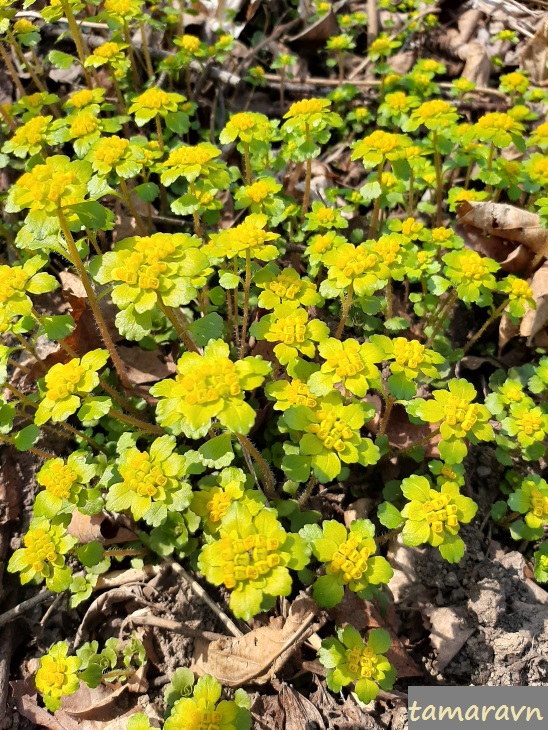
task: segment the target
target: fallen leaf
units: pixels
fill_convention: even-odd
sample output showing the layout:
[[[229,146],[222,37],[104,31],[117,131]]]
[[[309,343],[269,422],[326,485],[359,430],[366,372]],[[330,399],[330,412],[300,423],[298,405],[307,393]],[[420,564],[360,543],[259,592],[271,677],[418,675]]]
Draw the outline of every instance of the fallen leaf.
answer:
[[[477,41],[474,41],[460,46],[457,53],[460,58],[465,61],[465,65],[461,75],[463,78],[473,82],[480,87],[487,87],[491,71],[491,61],[487,50],[483,44]]]
[[[263,685],[274,675],[317,627],[313,623],[319,608],[309,596],[302,595],[293,602],[287,620],[280,617],[273,618],[268,625],[256,629],[240,637],[227,637],[211,642],[200,639],[195,640],[194,655],[191,667],[198,675],[211,674],[227,687],[235,688],[251,682]]]
[[[285,714],[284,730],[301,730],[310,726],[314,727],[317,730],[324,730],[326,726],[319,711],[312,703],[300,693],[285,683],[283,683],[279,694],[279,702]]]
[[[485,233],[499,237],[525,246],[536,253],[548,256],[548,229],[543,228],[538,215],[505,203],[501,203],[470,201],[464,201],[459,205],[457,210],[458,220],[460,224],[472,226],[481,230]]]
[[[545,16],[533,38],[531,38],[523,50],[520,59],[520,65],[523,70],[526,71],[533,83],[537,84],[548,78],[548,16]]]
[[[71,717],[77,720],[112,720],[116,715],[114,706],[121,694],[127,691],[127,685],[121,685],[116,688],[110,687],[100,683],[98,687],[91,689],[83,682],[81,682],[78,690],[73,694],[63,698],[63,702],[62,709]]]
[[[67,528],[67,532],[78,539],[79,543],[84,544],[95,541],[99,541],[106,545],[121,544],[119,543],[130,542],[137,539],[136,533],[129,529],[119,525],[108,515],[104,512],[91,516],[83,514],[77,510],[73,510],[71,521]]]
[[[144,350],[138,347],[133,347],[119,346],[117,350],[126,368],[127,373],[132,383],[139,384],[154,383],[158,381],[169,377],[176,372],[176,365],[171,357],[165,358],[161,357],[157,351],[150,351]]]
[[[530,284],[534,299],[536,303],[536,309],[527,308],[524,316],[521,321],[520,328],[520,334],[525,337],[529,338],[529,341],[544,328],[548,320],[548,262],[545,262],[542,267],[535,272]]]
[[[437,653],[435,665],[439,672],[443,672],[448,665],[463,647],[476,629],[467,627],[463,618],[451,607],[434,607],[424,610],[431,624],[430,640]]]
[[[313,51],[319,43],[323,44],[328,38],[339,33],[339,27],[336,14],[331,9],[328,13],[311,25],[307,26],[302,32],[286,40],[289,46],[297,46],[302,54],[303,51],[303,45],[310,44],[309,52]]]

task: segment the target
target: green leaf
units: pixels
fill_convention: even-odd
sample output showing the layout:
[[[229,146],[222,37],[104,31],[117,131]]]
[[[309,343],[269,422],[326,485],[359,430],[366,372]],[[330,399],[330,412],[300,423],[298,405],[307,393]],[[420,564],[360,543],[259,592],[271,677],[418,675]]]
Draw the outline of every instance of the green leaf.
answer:
[[[67,337],[74,331],[75,325],[73,318],[69,315],[57,315],[55,316],[45,316],[41,317],[41,324],[43,325],[46,336],[52,341],[58,341]]]
[[[59,69],[65,70],[69,68],[76,60],[73,56],[57,50],[53,50],[48,54],[47,58],[50,63]]]
[[[450,465],[459,464],[463,461],[467,454],[467,447],[463,440],[456,439],[452,439],[447,441],[443,440],[439,442],[438,447],[440,455],[443,461]]]
[[[192,323],[188,328],[199,347],[204,347],[211,339],[223,339],[224,323],[223,319],[217,312],[212,312]]]
[[[104,416],[108,414],[112,405],[112,400],[107,396],[90,396],[84,400],[77,414],[78,418],[86,425],[88,423],[92,424]]]
[[[32,424],[24,428],[14,435],[13,440],[14,444],[19,451],[26,451],[34,445],[40,436],[40,430],[37,425]]]
[[[144,202],[151,202],[157,198],[159,194],[159,187],[155,183],[149,182],[138,185],[133,190]]]
[[[374,629],[369,633],[367,644],[376,654],[384,654],[389,650],[391,643],[390,635],[388,631],[381,629]]]
[[[325,575],[318,578],[313,587],[313,595],[314,599],[319,606],[325,608],[332,608],[338,604],[343,599],[344,593],[344,587],[338,583],[337,578],[331,575]]]
[[[388,378],[387,384],[391,394],[399,400],[411,400],[416,393],[416,388],[413,382],[407,379],[403,373],[399,373],[393,374]]]
[[[199,447],[198,451],[202,458],[204,465],[210,468],[217,469],[229,466],[232,462],[234,458],[230,433],[224,433],[209,440]]]
[[[85,201],[67,207],[68,210],[77,215],[81,225],[86,228],[92,230],[112,230],[114,223],[114,216],[112,212],[96,201]]]
[[[76,553],[79,560],[86,567],[92,567],[99,563],[103,558],[104,547],[99,541],[93,541],[77,548]]]
[[[388,502],[383,502],[378,509],[377,516],[382,525],[383,525],[389,529],[396,529],[402,523],[403,519],[399,510],[393,505]]]
[[[219,275],[219,282],[221,287],[226,290],[231,290],[237,288],[241,281],[240,277],[235,274],[231,272],[226,271]]]
[[[439,550],[443,558],[450,563],[459,563],[464,554],[465,548],[464,542],[460,537],[451,535],[446,535],[444,542],[439,546]]]

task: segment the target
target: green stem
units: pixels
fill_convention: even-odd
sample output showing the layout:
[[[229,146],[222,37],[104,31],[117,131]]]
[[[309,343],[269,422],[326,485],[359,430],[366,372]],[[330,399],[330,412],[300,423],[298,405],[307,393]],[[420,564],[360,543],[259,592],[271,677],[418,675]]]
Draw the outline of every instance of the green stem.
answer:
[[[492,171],[493,157],[494,155],[495,147],[492,141],[490,144],[488,162],[487,168],[489,175]],[[487,193],[491,194],[492,190],[492,184],[489,182],[487,186]]]
[[[283,116],[285,108],[285,81],[286,71],[284,66],[281,70],[280,85],[280,100],[281,112]]]
[[[380,209],[380,195],[375,199],[368,237],[373,238],[375,234],[379,217]],[[382,176],[384,165],[384,157],[383,157],[377,169],[377,182],[382,189]]]
[[[404,455],[414,449],[427,443],[435,437],[441,432],[439,428],[434,431],[428,435],[414,442],[408,446],[400,450],[394,449],[387,453],[384,458],[388,458],[394,456],[399,456]]]
[[[139,76],[138,69],[136,63],[132,45],[131,37],[129,32],[129,28],[126,21],[124,19],[123,24],[123,33],[125,41],[128,46],[129,57],[132,71],[132,75],[134,87],[135,90],[138,90],[140,85],[139,82]]]
[[[385,409],[382,420],[380,425],[378,434],[382,436],[385,434],[386,430],[393,407],[397,401],[397,399],[389,395],[386,401]]]
[[[124,388],[128,390],[132,390],[132,385],[127,375],[125,368],[112,339],[102,313],[90,279],[80,256],[64,215],[60,206],[57,211],[58,218],[67,244],[71,260],[76,269],[84,287],[93,314],[102,339],[108,351],[113,364],[116,371]]]
[[[386,289],[386,298],[387,302],[386,309],[386,318],[390,320],[393,316],[393,296],[391,278],[389,277],[387,282]]]
[[[27,60],[17,40],[13,34],[8,28],[6,32],[6,36],[8,39],[10,44],[13,48],[20,62],[28,72],[34,84],[41,93],[47,93],[47,90],[36,74],[30,63]]]
[[[143,21],[139,21],[139,25],[141,38],[142,49],[146,68],[149,79],[152,79],[154,76],[154,70],[152,65],[151,58],[146,37],[145,27]]]
[[[463,349],[463,352],[466,354],[469,350],[477,341],[484,333],[487,329],[494,321],[500,317],[511,300],[509,298],[504,301],[494,311],[484,324],[476,333],[467,343]]]
[[[318,482],[316,476],[312,473],[304,490],[302,494],[298,499],[298,504],[301,509],[305,506],[309,499],[311,495],[314,488]]]
[[[4,62],[9,72],[11,78],[21,97],[25,97],[26,95],[25,89],[24,89],[8,54],[5,49],[2,43],[0,41],[0,56]]]
[[[140,430],[155,435],[165,435],[165,431],[161,427],[150,424],[137,418],[133,417],[111,408],[108,415],[119,420],[126,424],[134,426]]]
[[[375,538],[375,543],[378,545],[385,543],[392,539],[402,532],[403,528],[403,524],[402,526],[392,530],[385,534]]]
[[[250,185],[252,181],[252,175],[250,162],[249,143],[247,142],[243,142],[244,158],[245,171],[245,175],[246,185]]]
[[[303,222],[308,211],[310,194],[312,170],[312,158],[308,157],[306,160],[305,185],[301,214],[301,223]],[[309,125],[305,123],[306,142],[310,143],[310,136]]]
[[[237,348],[240,344],[239,335],[239,317],[238,294],[238,286],[232,290],[234,303],[234,320],[235,342]],[[238,274],[237,261],[236,255],[233,259],[233,270],[236,277]]]
[[[24,450],[31,453],[32,453],[44,459],[48,460],[56,458],[54,454],[51,454],[40,449],[35,447],[30,447]],[[0,434],[0,441],[10,445],[14,447],[19,452],[15,444],[13,439],[7,436]]]
[[[258,450],[253,445],[245,435],[236,433],[235,436],[242,448],[246,450],[251,456],[257,465],[261,474],[263,484],[266,496],[271,500],[276,498],[275,483],[274,477],[269,466]]]
[[[148,232],[142,219],[131,200],[131,193],[128,188],[124,178],[120,177],[120,187],[124,201],[132,216],[133,217],[138,228],[141,236],[146,236]]]
[[[351,282],[349,286],[345,297],[341,319],[335,334],[335,338],[340,340],[349,312],[353,299],[353,282]]]
[[[178,319],[174,308],[167,306],[158,293],[157,297],[160,308],[175,330],[180,339],[188,351],[200,354],[200,351],[194,341],[190,334],[184,326],[182,322]]]
[[[437,210],[436,216],[437,226],[442,226],[442,190],[443,186],[441,157],[438,148],[438,137],[437,132],[435,129],[433,132],[434,160],[436,177],[436,212]]]
[[[201,236],[201,226],[200,217],[198,211],[194,209],[193,214],[194,232],[196,236]],[[194,182],[191,182],[189,186],[189,190],[192,196],[196,197],[196,193],[195,186]]]
[[[409,193],[407,213],[408,216],[411,216],[413,212],[414,200],[413,201],[414,195],[414,172],[412,167],[410,168],[409,185]]]
[[[88,53],[86,45],[81,33],[78,23],[76,21],[69,2],[66,0],[61,0],[61,5],[69,26],[70,32],[74,41],[78,55],[88,87],[93,88],[90,76],[85,66],[85,63]]]
[[[456,291],[451,294],[449,298],[443,307],[434,326],[434,328],[430,336],[425,344],[426,349],[430,347],[441,328],[452,308],[458,299],[458,295]]]
[[[164,149],[164,145],[162,129],[161,118],[158,113],[155,118],[157,136],[157,140],[161,151],[165,150]]]
[[[249,310],[249,298],[251,283],[251,255],[249,247],[246,251],[245,277],[244,288],[244,300],[243,319],[240,344],[240,350],[239,355],[240,359],[244,358],[247,337],[247,333]]]

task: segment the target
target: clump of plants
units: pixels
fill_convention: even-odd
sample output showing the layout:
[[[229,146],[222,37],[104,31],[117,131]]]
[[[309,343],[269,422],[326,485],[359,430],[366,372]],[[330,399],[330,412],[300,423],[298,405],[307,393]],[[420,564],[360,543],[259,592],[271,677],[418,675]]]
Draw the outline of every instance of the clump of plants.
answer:
[[[170,55],[158,60],[147,47],[146,25],[171,27],[174,8],[127,3],[104,0],[96,18],[110,27],[110,38],[90,51],[78,22],[88,10],[72,0],[39,11],[46,22],[67,19],[76,53],[50,52],[52,66],[79,68],[82,87],[61,100],[37,77],[33,95],[14,78],[20,98],[2,108],[2,162],[16,178],[2,200],[7,259],[0,267],[0,374],[4,388],[0,409],[0,441],[39,460],[33,518],[7,568],[22,581],[69,594],[72,608],[90,600],[99,579],[119,559],[159,563],[169,557],[192,568],[206,587],[219,588],[226,610],[242,621],[276,609],[277,601],[306,589],[321,608],[332,609],[350,592],[365,601],[386,601],[393,571],[384,549],[389,539],[438,551],[448,563],[460,563],[467,549],[462,527],[475,519],[478,493],[465,487],[466,459],[477,446],[491,448],[504,473],[503,498],[492,507],[492,518],[516,540],[526,540],[538,582],[547,581],[548,485],[541,475],[548,431],[548,358],[492,376],[487,397],[455,368],[467,352],[482,352],[489,329],[504,315],[516,324],[536,304],[526,276],[506,275],[496,261],[467,248],[450,223],[460,202],[521,197],[528,209],[546,190],[545,137],[512,109],[529,89],[529,79],[511,74],[500,81],[511,97],[509,111],[480,114],[468,125],[454,102],[441,97],[435,79],[444,67],[425,58],[402,78],[389,73],[388,58],[403,42],[381,34],[367,51],[379,84],[379,104],[361,108],[343,85],[334,98],[301,98],[284,107],[293,57],[271,59],[279,74],[283,115],[276,119],[248,110],[229,114],[220,128],[204,124],[192,92],[195,74],[230,55],[232,38],[221,35],[213,45],[194,35],[170,31]],[[57,643],[42,658],[35,683],[51,712],[80,685],[125,680],[147,659],[141,643],[108,641],[101,653],[94,641],[69,656],[67,644]],[[395,672],[387,658],[390,636],[380,629],[362,637],[349,623],[323,642],[318,654],[333,693],[351,685],[364,704],[394,685]],[[186,677],[170,690],[164,728],[250,728],[249,702],[243,691],[224,701],[217,679]],[[360,172],[358,188],[330,188],[321,200],[312,187],[312,162],[333,143]],[[74,517],[101,515],[132,527],[137,540],[107,548],[101,540],[80,541],[69,526]],[[83,337],[77,311],[59,314],[56,303],[63,290],[61,269],[77,275],[98,334],[93,344]],[[344,18],[344,33],[328,39],[328,57],[342,82],[348,55],[355,47],[360,19]],[[143,389],[131,375],[141,355],[152,351],[175,359],[175,370]],[[347,526],[327,510],[326,493],[372,499],[371,513]],[[472,312],[477,326],[466,341],[453,341],[451,318]],[[399,448],[390,435],[395,416],[423,436]],[[4,32],[18,34],[15,10],[8,3],[2,11]],[[132,236],[118,236],[113,200],[132,227]],[[390,460],[401,478],[384,485],[382,466]],[[514,145],[512,180],[498,155]],[[150,727],[143,713],[129,720],[128,730]],[[186,95],[165,90],[183,75]],[[111,99],[98,82],[98,69],[110,80]],[[31,45],[39,39],[39,25],[20,40]],[[132,38],[140,32],[143,75]],[[248,79],[252,91],[261,81],[260,65]],[[107,298],[117,311],[113,322],[103,314]],[[42,357],[44,340],[58,347],[53,356]],[[231,206],[238,214],[232,222],[222,212]],[[53,454],[48,445],[52,434],[60,448]],[[455,96],[472,91],[455,86]]]

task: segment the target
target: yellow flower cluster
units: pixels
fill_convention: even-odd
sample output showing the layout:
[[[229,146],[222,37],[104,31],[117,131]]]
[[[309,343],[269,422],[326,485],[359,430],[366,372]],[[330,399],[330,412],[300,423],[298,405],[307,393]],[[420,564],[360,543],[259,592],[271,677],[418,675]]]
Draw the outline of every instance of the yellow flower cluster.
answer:
[[[361,541],[352,535],[340,545],[335,553],[326,567],[327,574],[334,575],[341,574],[342,582],[346,584],[353,580],[361,580],[363,573],[368,569],[368,561],[371,556],[371,551],[369,545],[364,545],[360,547]]]
[[[350,440],[354,437],[354,432],[343,420],[339,418],[333,413],[320,410],[316,415],[318,423],[313,423],[308,426],[307,431],[313,434],[322,441],[326,449],[334,449],[339,453],[345,450],[345,446],[344,441]]]

